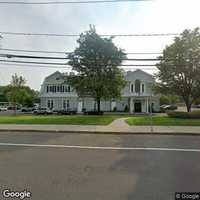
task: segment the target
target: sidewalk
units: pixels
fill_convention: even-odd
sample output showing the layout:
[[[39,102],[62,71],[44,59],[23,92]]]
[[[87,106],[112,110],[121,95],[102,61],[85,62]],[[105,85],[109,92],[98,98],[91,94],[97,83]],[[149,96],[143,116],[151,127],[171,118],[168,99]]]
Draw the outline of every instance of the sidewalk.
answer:
[[[130,126],[126,123],[124,122],[125,118],[121,118],[112,122],[110,125],[106,126],[82,125],[28,125],[16,125],[4,124],[0,125],[0,132],[7,131],[33,132],[53,132],[74,133],[90,133],[111,134],[161,134],[182,135],[199,135],[200,137],[200,126],[153,126],[151,129],[151,126]]]

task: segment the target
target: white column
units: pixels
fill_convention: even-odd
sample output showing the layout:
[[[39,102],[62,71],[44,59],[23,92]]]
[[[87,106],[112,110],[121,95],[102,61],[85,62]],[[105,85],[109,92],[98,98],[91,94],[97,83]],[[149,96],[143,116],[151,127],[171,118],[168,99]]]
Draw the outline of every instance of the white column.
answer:
[[[111,111],[113,111],[116,106],[116,101],[111,101]]]
[[[83,103],[83,101],[82,100],[78,100],[78,107],[77,111],[78,113],[82,113]]]
[[[149,112],[149,101],[147,96],[146,103],[146,110],[148,114]]]
[[[129,111],[131,115],[133,112],[133,98],[130,98],[130,102]]]

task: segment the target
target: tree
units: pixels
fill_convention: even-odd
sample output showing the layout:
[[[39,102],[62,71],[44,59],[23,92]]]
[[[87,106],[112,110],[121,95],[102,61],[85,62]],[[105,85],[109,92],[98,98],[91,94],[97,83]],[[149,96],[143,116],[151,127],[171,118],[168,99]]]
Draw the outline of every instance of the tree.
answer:
[[[24,85],[25,85],[26,81],[22,76],[19,76],[16,74],[12,76],[12,79],[9,86],[8,85],[8,90],[7,94],[8,100],[14,105],[15,115],[16,113],[16,106],[18,102],[19,104],[20,100],[20,91]]]
[[[124,58],[126,58],[125,54],[122,49],[116,47],[112,40],[114,38],[103,38],[99,36],[96,32],[95,28],[90,26],[90,30],[86,32],[81,34],[80,37],[77,41],[79,45],[74,52],[69,55],[69,60],[68,64],[71,65],[73,70],[76,71],[76,75],[71,75],[67,80],[72,86],[80,96],[88,95],[93,97],[97,103],[97,109],[100,113],[100,100],[105,99],[120,98],[122,88],[125,86],[125,82],[122,70],[118,68]]]
[[[161,60],[157,67],[159,71],[157,75],[158,81],[157,88],[161,93],[166,94],[177,95],[183,98],[183,100],[186,105],[188,113],[189,111],[190,113],[192,104],[196,99],[200,97],[200,33],[198,28],[192,30],[185,30],[180,36],[175,38],[173,43],[164,49],[163,54],[160,58]]]
[[[178,96],[174,95],[162,95],[160,98],[160,103],[161,105],[168,104],[175,104],[179,102],[180,100]]]

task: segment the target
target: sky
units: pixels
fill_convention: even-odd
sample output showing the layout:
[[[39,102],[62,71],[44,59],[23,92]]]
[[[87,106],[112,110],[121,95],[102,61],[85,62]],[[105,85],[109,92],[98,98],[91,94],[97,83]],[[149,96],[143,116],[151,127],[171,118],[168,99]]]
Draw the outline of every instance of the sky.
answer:
[[[155,33],[180,33],[185,29],[192,29],[196,27],[200,27],[200,14],[199,10],[200,6],[200,0],[151,0],[153,1],[133,2],[128,2],[92,4],[36,5],[0,5],[0,31],[15,32],[49,33],[68,34],[79,34],[89,29],[89,24],[95,25],[98,34],[132,34]],[[23,49],[34,50],[59,51],[72,51],[77,47],[76,38],[70,37],[25,36],[7,35],[2,34],[3,38],[0,42],[1,48]],[[67,73],[68,69],[58,69],[30,66],[32,65],[6,65],[0,62],[0,85],[4,85],[9,84],[12,74],[16,73],[25,77],[27,83],[31,88],[39,90],[44,78],[57,70]],[[127,52],[161,52],[165,47],[173,42],[173,36],[168,37],[118,37],[114,38],[115,44]],[[129,55],[129,58],[156,58],[156,55]],[[136,67],[153,74],[156,70],[149,69],[144,67]],[[128,64],[154,64],[149,62],[132,62]],[[36,54],[46,56],[65,56],[58,54]],[[0,53],[12,53],[6,51],[0,50]],[[29,53],[18,53],[16,54],[21,54],[32,55]],[[52,0],[42,0],[45,1],[54,1]],[[27,2],[32,0],[26,0]],[[35,0],[35,2],[40,0]]]

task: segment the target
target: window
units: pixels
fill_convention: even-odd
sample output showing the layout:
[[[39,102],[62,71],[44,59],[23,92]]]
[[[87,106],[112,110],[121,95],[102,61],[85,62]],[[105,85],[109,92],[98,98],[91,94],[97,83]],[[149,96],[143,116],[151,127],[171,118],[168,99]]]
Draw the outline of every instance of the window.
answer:
[[[69,108],[70,107],[69,100],[67,100],[67,108]]]
[[[131,84],[131,91],[133,94],[134,90],[134,86],[135,85]]]
[[[71,92],[71,87],[69,86],[63,86],[63,92]]]
[[[144,84],[142,84],[142,93],[144,93]]]
[[[68,87],[68,92],[72,91],[71,90],[71,87],[69,85]]]
[[[54,104],[53,106],[53,100],[48,100],[47,102],[47,106],[49,109],[53,109]]]
[[[135,80],[135,91],[136,93],[140,93],[140,80],[136,79],[138,80]]]
[[[48,108],[50,108],[51,104],[50,100],[48,100],[47,105]]]
[[[57,86],[57,92],[60,92],[60,88],[61,87]]]
[[[63,109],[67,109],[65,108],[69,109],[70,105],[69,100],[63,100]]]
[[[63,100],[63,109],[66,109],[66,100]]]
[[[67,86],[65,86],[65,92],[67,92]]]
[[[49,86],[46,87],[46,91],[48,94],[49,90]]]

